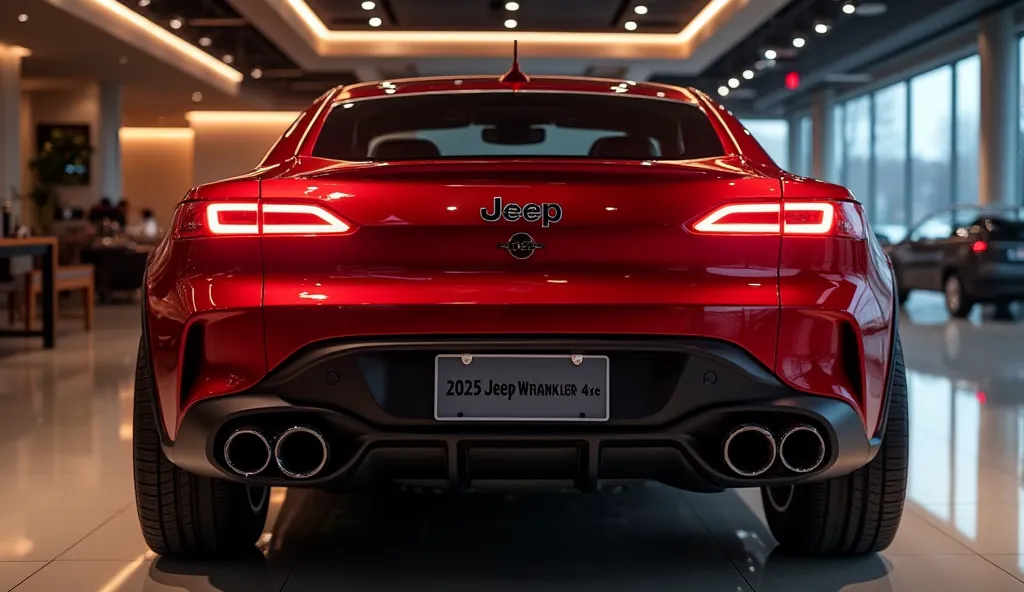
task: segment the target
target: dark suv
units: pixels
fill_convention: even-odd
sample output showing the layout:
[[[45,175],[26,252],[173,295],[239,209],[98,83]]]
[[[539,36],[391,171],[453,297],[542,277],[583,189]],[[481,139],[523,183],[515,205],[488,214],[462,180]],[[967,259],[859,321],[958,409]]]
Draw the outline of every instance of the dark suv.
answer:
[[[918,223],[901,242],[886,248],[893,262],[901,304],[912,290],[943,291],[950,316],[960,318],[966,317],[976,303],[994,302],[999,317],[1011,317],[1011,302],[1024,298],[1024,209],[1014,208],[963,206],[935,213]]]

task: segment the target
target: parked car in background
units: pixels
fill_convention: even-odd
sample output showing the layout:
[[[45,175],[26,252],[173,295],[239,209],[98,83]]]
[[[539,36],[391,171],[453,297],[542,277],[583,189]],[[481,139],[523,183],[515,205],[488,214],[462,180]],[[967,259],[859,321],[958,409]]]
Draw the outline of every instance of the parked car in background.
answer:
[[[901,304],[913,289],[944,292],[947,309],[952,317],[964,318],[977,303],[995,303],[998,317],[1012,316],[1012,301],[1024,299],[1024,209],[1016,207],[994,207],[962,206],[934,213],[916,224],[902,241],[886,248],[892,260]]]

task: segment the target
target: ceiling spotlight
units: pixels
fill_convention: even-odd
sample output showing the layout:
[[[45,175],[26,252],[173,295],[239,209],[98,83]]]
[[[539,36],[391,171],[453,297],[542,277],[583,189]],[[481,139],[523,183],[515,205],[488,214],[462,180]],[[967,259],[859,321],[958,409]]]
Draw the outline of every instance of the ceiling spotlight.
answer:
[[[777,57],[777,53],[774,49],[769,49],[764,52],[764,57],[768,60],[775,60]]]
[[[364,10],[368,11],[373,10],[376,6],[375,2],[367,0],[367,1],[362,2],[361,7]]]
[[[729,94],[730,90],[728,87],[723,85],[718,88],[718,94],[723,97],[727,96]]]
[[[626,30],[629,31],[635,31],[638,27],[637,23],[633,21],[627,21],[624,25]]]
[[[753,70],[747,69],[742,72],[742,77],[747,80],[750,80],[754,78],[755,74]]]
[[[634,7],[634,13],[640,15],[644,15],[648,13],[648,9],[647,6],[643,5],[638,5]]]
[[[183,24],[182,20],[178,18],[175,18],[170,20],[169,25],[171,28],[176,30],[181,28]]]
[[[740,84],[740,83],[739,79],[735,78],[730,78],[727,82],[728,86],[733,89],[739,88]]]
[[[139,6],[144,8],[148,6],[150,4],[150,0],[139,0],[138,4]]]
[[[250,73],[250,74],[253,79],[260,79],[263,75],[263,71],[259,68],[253,68]]]
[[[842,11],[847,14],[853,14],[856,10],[856,8],[854,4],[850,3],[845,3],[842,8]]]
[[[819,23],[815,25],[815,32],[819,34],[826,34],[829,30],[828,24],[823,23]]]
[[[191,97],[194,102],[200,102],[204,99],[202,93],[197,91],[193,93]]]
[[[198,42],[200,46],[205,47],[210,47],[212,44],[212,40],[208,37],[203,37],[199,38]]]
[[[509,19],[505,20],[504,25],[506,28],[511,29],[516,28],[518,24],[516,20],[514,19]]]
[[[222,58],[223,62],[227,64],[232,64],[234,61],[234,56],[230,54],[225,54]]]
[[[21,13],[23,14],[19,14],[17,18],[19,22],[25,23],[29,18],[27,14]]]
[[[368,24],[372,27],[380,27],[383,23],[382,19],[378,17],[373,17],[369,19]]]
[[[801,48],[805,46],[806,42],[805,38],[799,37],[795,37],[792,42],[793,46],[797,48]]]
[[[518,2],[511,1],[513,2],[506,2],[505,7],[506,11],[515,11],[519,10],[520,6]]]

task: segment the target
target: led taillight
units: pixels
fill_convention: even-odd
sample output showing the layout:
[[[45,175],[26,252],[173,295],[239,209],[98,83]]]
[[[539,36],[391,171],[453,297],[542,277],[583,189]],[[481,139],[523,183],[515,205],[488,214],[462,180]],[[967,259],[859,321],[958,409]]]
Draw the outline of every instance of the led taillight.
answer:
[[[352,226],[318,205],[245,202],[190,202],[182,205],[176,216],[176,236],[183,238],[207,236],[291,235],[343,234],[351,231]]]
[[[812,201],[806,202],[763,203],[759,202],[730,204],[719,207],[692,225],[692,231],[699,233],[708,233],[754,235],[780,235],[835,236],[853,238],[864,238],[865,234],[862,217],[856,205],[850,202]]]
[[[978,254],[983,253],[987,251],[989,247],[988,242],[979,240],[972,243],[972,251]]]

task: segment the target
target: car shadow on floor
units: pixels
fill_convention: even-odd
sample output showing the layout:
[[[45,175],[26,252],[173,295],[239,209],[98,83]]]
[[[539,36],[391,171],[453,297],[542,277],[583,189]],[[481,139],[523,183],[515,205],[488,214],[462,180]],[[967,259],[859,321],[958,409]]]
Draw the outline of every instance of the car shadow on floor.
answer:
[[[565,494],[469,495],[411,494],[394,492],[375,495],[332,495],[314,491],[292,490],[278,513],[267,548],[250,560],[225,564],[201,564],[157,559],[150,568],[149,579],[158,584],[179,586],[197,576],[213,589],[228,592],[262,590],[308,591],[330,589],[363,590],[559,590],[563,589],[610,590],[796,590],[837,591],[851,584],[881,580],[889,570],[878,555],[849,561],[821,561],[793,558],[772,551],[745,553],[741,541],[722,540],[724,530],[707,528],[681,492],[655,485],[592,495]],[[735,493],[724,493],[714,498],[719,511],[729,511],[731,524],[761,523]],[[282,570],[291,572],[281,589]]]

